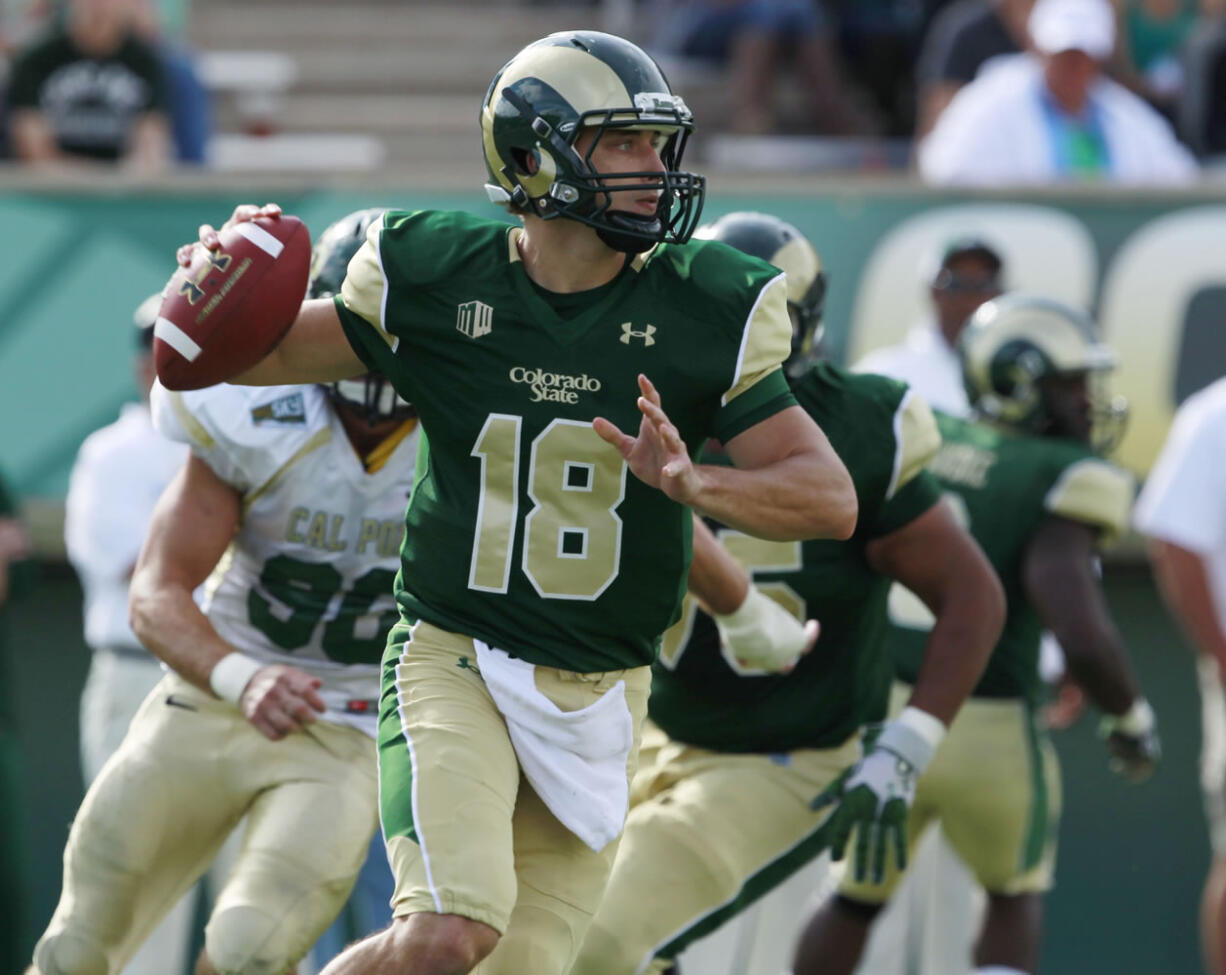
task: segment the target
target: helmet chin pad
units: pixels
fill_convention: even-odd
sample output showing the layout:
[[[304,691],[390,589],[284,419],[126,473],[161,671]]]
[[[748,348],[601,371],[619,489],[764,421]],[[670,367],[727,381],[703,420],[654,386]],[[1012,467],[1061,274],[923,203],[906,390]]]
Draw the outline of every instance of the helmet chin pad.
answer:
[[[637,254],[649,249],[660,239],[662,223],[658,215],[644,216],[621,212],[610,211],[605,214],[606,225],[595,228],[600,240],[615,251],[631,254]]]

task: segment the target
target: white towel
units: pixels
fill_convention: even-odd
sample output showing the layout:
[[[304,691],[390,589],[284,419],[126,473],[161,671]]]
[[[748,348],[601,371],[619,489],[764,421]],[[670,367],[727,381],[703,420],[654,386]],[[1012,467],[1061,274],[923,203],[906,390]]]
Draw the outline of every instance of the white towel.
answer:
[[[473,639],[481,675],[493,699],[505,719],[521,768],[534,789],[560,822],[597,853],[622,832],[628,808],[627,760],[634,741],[634,724],[625,696],[625,681],[619,681],[592,705],[576,711],[564,712],[536,688],[534,665]]]

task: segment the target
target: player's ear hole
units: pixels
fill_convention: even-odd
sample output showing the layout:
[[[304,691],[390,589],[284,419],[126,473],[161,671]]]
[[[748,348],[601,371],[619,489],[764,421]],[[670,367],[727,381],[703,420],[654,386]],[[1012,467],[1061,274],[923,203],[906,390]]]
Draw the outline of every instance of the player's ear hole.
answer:
[[[512,159],[517,169],[522,172],[530,176],[535,174],[539,170],[540,166],[539,157],[535,152],[520,148],[513,148],[511,152]]]

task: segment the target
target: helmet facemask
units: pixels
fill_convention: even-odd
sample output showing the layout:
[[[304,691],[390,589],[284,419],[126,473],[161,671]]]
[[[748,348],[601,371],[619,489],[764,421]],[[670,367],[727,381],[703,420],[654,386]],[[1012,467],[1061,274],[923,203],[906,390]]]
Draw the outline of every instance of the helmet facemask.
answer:
[[[371,372],[359,377],[325,384],[325,389],[335,408],[362,417],[371,428],[389,421],[408,419],[417,415],[414,407],[400,397],[387,379],[380,374]]]

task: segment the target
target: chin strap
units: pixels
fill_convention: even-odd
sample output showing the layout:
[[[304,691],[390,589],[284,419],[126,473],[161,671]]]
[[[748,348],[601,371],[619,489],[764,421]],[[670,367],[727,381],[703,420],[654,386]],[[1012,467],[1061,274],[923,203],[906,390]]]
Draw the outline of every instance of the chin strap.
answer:
[[[597,227],[596,232],[599,239],[611,248],[622,253],[637,254],[649,249],[659,238],[662,223],[658,217],[642,217],[630,214],[610,211],[605,216],[610,227]]]

